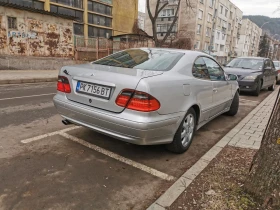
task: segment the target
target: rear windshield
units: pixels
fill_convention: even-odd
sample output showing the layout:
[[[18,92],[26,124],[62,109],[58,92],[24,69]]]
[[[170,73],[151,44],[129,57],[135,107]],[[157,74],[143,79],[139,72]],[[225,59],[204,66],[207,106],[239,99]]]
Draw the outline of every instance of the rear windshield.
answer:
[[[185,53],[174,52],[165,50],[149,49],[128,49],[130,50],[125,50],[111,55],[94,62],[92,63],[96,64],[110,66],[137,69],[156,71],[167,71],[172,69]]]

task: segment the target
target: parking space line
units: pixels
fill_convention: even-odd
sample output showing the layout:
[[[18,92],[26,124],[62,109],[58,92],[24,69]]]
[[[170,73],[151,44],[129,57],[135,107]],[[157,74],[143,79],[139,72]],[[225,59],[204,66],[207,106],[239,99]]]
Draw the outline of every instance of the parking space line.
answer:
[[[54,95],[57,93],[50,93],[48,94],[43,94],[37,95],[23,96],[19,97],[7,98],[0,99],[0,101],[9,100],[18,99],[25,98],[38,97],[43,96]]]
[[[59,136],[60,135],[70,140],[80,144],[88,148],[96,151],[126,164],[132,166],[159,178],[170,181],[175,179],[174,177],[147,166],[142,164],[126,158],[117,154],[107,150],[95,145],[83,140],[76,137],[68,134],[64,132],[59,132]]]
[[[27,139],[21,141],[21,143],[27,144],[28,143],[29,143],[43,139],[47,137],[53,136],[61,133],[70,131],[76,129],[80,128],[80,126],[76,126],[72,127],[58,131],[57,131],[50,133],[41,135]]]

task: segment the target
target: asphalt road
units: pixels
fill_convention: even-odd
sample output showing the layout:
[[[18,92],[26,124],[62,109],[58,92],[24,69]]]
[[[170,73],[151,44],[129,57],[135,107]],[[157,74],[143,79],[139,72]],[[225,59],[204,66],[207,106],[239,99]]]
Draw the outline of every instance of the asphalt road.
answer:
[[[28,209],[101,209],[145,209],[154,201],[178,178],[188,169],[266,97],[271,93],[267,91],[262,91],[259,97],[245,95],[241,96],[239,113],[235,117],[231,117],[222,115],[206,125],[198,131],[190,148],[185,154],[176,155],[166,151],[164,146],[138,146],[122,142],[84,128],[76,128],[62,135],[58,134],[52,135],[52,132],[72,127],[62,125],[60,117],[53,106],[52,101],[56,88],[54,83],[44,83],[40,84],[12,85],[0,86],[0,210],[13,209],[17,210]],[[32,138],[44,134],[50,134],[29,143],[23,144],[22,140]],[[164,175],[175,178],[170,181],[164,179]]]

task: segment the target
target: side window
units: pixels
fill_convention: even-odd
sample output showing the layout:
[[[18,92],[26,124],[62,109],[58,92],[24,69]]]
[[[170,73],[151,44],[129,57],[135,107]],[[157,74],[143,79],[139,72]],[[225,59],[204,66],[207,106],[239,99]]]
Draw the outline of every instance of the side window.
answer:
[[[269,60],[266,60],[264,63],[264,69],[267,69],[265,68],[271,67],[271,64]]]
[[[274,64],[270,59],[270,66],[273,68],[271,69],[275,69]]]
[[[209,75],[210,75],[210,79],[213,81],[225,81],[225,75],[223,70],[219,65],[218,63],[213,60],[209,58],[205,58],[207,57],[203,58],[205,62],[208,69]]]
[[[207,67],[202,57],[201,57],[199,58],[195,61],[192,71],[193,75],[193,76],[197,78],[206,80],[210,80],[210,78]]]

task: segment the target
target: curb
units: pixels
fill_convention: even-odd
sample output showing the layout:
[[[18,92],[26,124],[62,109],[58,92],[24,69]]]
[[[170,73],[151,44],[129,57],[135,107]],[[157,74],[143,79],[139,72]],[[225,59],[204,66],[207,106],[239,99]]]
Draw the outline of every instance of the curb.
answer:
[[[275,101],[278,94],[279,86],[275,91],[268,96],[253,110],[242,120],[230,131],[216,144],[205,154],[189,169],[173,184],[170,188],[166,190],[164,194],[159,197],[151,206],[146,209],[148,210],[164,210],[172,205],[177,199],[187,188],[193,181],[209,164],[222,150],[226,146],[231,144],[229,144],[234,137],[255,114],[275,97]],[[250,149],[259,149],[259,146],[257,146]]]
[[[57,77],[52,77],[54,78],[38,78],[24,79],[20,79],[4,80],[0,80],[0,85],[7,84],[16,84],[29,83],[33,83],[48,82],[55,82],[57,81]]]

